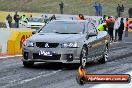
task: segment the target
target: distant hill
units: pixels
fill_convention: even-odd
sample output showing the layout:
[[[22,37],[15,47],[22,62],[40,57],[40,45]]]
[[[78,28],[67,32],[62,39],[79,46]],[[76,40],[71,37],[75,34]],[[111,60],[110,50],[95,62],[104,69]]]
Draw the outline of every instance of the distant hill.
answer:
[[[62,0],[64,3],[64,14],[77,14],[82,13],[86,15],[95,15],[95,10],[93,6],[95,2],[96,1],[96,2],[100,2],[102,4],[103,8],[103,14],[110,15],[111,15],[115,16],[116,14],[116,8],[118,4],[124,5],[125,9],[124,16],[127,17],[128,15],[128,8],[132,7],[132,0],[66,0]],[[59,11],[59,7],[58,3],[59,4],[61,0],[5,0],[0,0],[0,10],[3,11],[14,11],[19,10],[17,11],[33,12],[50,13],[60,13]]]

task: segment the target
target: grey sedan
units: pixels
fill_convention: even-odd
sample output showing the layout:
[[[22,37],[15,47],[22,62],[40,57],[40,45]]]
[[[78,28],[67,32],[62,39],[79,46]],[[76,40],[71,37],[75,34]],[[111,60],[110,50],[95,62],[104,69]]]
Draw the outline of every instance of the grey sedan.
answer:
[[[105,63],[107,59],[107,54],[109,43],[109,36],[106,31],[98,31],[93,23],[89,22],[85,20],[55,20],[57,21],[53,21],[48,24],[37,33],[33,35],[24,42],[22,52],[23,56],[22,60],[25,67],[33,66],[34,64],[34,62],[52,62],[71,63],[79,63],[83,66],[85,67],[87,62],[97,60],[101,63]]]

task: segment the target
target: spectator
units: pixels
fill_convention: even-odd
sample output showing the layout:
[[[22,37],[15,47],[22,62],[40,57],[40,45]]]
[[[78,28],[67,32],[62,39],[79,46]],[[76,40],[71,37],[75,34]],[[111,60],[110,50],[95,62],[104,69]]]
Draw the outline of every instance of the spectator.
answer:
[[[120,24],[119,20],[118,22],[118,17],[116,15],[115,19],[114,28],[114,35],[115,33],[114,38],[115,36],[114,40],[116,43],[117,39],[118,31]]]
[[[6,18],[6,19],[9,25],[9,28],[13,27],[11,25],[12,21],[12,17],[9,13],[7,17]]]
[[[119,30],[118,28],[118,33],[119,39],[117,40],[122,41],[122,36],[124,28],[124,25],[123,18],[121,18],[120,23]]]
[[[128,37],[128,31],[130,23],[127,17],[125,24],[125,29],[126,27],[125,32],[125,37]]]
[[[14,16],[15,23],[15,27],[18,28],[19,28],[19,19],[20,19],[17,11]]]
[[[122,7],[120,7],[121,12],[124,12],[124,5],[122,3]]]
[[[122,3],[122,6],[120,8],[120,15],[122,18],[124,10],[124,5]]]
[[[99,7],[98,5],[99,11],[99,16],[102,16],[102,6],[99,2]]]
[[[33,14],[31,14],[28,20],[31,21],[33,20],[32,15]]]
[[[47,15],[43,16],[45,15],[41,15],[41,16],[46,24],[50,21],[50,20]]]
[[[94,5],[96,13],[94,14],[97,16],[99,16],[99,6],[95,1],[95,5]]]
[[[110,36],[110,40],[113,41],[113,36],[114,24],[115,21],[113,17],[111,16],[109,17],[108,18],[108,19],[106,23],[108,28],[108,33]]]
[[[62,0],[60,4],[59,3],[60,9],[60,13],[63,14],[64,4]]]
[[[121,8],[119,4],[118,3],[117,10],[117,16],[120,17]]]
[[[107,31],[106,28],[106,23],[103,23],[99,25],[98,24],[97,29],[100,31]]]
[[[132,18],[132,8],[129,8],[128,12],[129,16],[129,18]]]
[[[103,19],[101,23],[105,23],[106,21],[106,15],[103,15]]]
[[[27,19],[26,15],[24,15],[20,17],[20,20],[25,23],[29,22],[28,21],[28,17]]]
[[[55,15],[52,15],[50,19],[50,21],[55,20],[56,20],[56,19]]]
[[[79,20],[85,20],[84,15],[83,14],[79,14],[77,18]]]

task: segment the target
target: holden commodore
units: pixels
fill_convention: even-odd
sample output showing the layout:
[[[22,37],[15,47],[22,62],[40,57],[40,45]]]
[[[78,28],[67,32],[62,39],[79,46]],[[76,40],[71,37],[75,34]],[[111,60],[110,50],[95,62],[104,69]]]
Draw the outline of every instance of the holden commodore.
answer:
[[[108,55],[107,54],[109,43],[109,36],[106,31],[98,31],[93,23],[90,22],[86,20],[54,20],[56,21],[52,21],[44,27],[37,33],[33,35],[25,41],[23,45],[22,51],[23,59],[22,57],[23,65],[26,67],[33,66],[35,62],[50,62],[69,63],[79,63],[83,66],[85,67],[87,62],[97,60],[101,63],[105,63],[107,59]]]

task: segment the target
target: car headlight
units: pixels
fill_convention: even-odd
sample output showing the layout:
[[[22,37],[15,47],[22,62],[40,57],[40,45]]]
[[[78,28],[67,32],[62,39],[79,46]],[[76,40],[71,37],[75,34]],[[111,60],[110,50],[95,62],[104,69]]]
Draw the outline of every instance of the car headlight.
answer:
[[[34,43],[30,41],[25,41],[24,44],[24,46],[30,47],[34,47]]]
[[[61,44],[61,47],[64,48],[78,48],[79,47],[77,43],[75,41],[74,43],[70,42],[69,43],[65,43]]]

